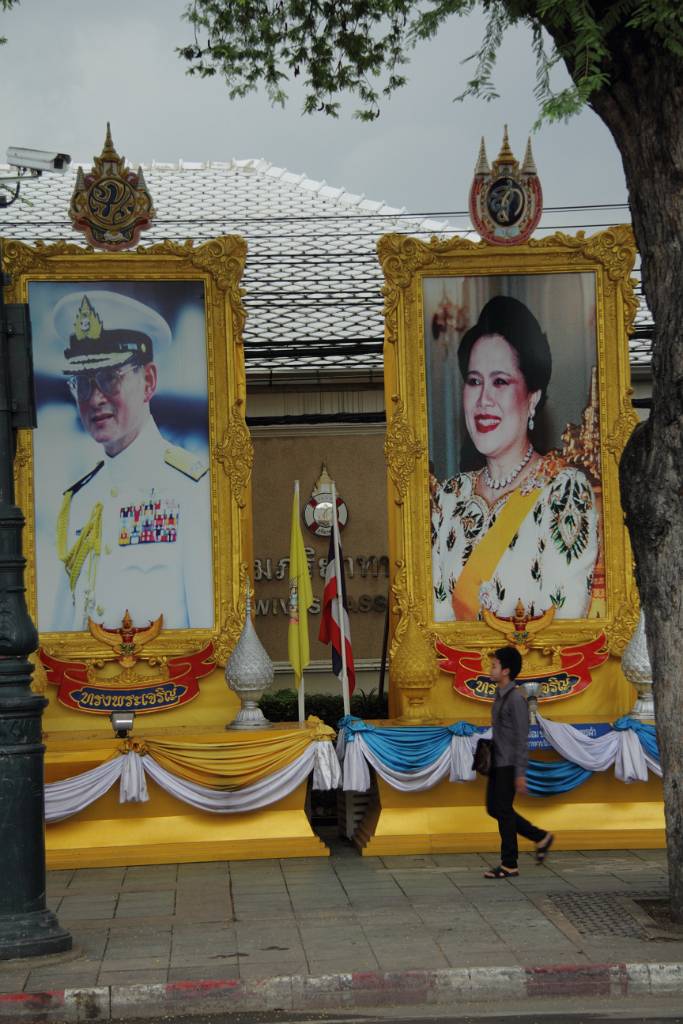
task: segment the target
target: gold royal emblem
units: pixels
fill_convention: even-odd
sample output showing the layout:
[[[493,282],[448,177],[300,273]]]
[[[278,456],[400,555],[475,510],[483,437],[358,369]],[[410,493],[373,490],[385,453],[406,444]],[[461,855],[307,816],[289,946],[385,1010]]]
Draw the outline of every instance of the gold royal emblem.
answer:
[[[144,682],[144,671],[141,676],[137,670],[145,667],[147,661],[153,670],[153,674],[167,680],[168,676],[167,666],[162,662],[159,666],[159,659],[143,659],[143,647],[157,637],[163,627],[163,615],[141,628],[135,627],[127,609],[118,629],[109,629],[88,617],[88,629],[95,640],[111,649],[113,657],[123,671],[109,679],[97,678],[97,682],[104,686],[134,686]],[[112,655],[99,657],[89,667],[88,678],[91,683],[96,681],[96,670],[103,668]]]
[[[108,122],[105,142],[100,156],[94,158],[94,168],[87,174],[79,167],[69,210],[69,214],[75,229],[81,231],[93,247],[108,251],[120,251],[136,246],[142,231],[150,228],[155,214],[152,198],[147,188],[141,166],[136,173],[125,166],[125,158],[119,156],[114,147]]]
[[[77,339],[81,341],[85,339],[98,340],[101,335],[103,327],[103,321],[88,300],[87,296],[84,295],[74,324],[74,334]]]
[[[507,126],[505,126],[502,147],[497,159],[489,166],[483,137],[482,139],[469,198],[469,210],[474,227],[484,240],[499,245],[514,245],[527,241],[539,223],[543,208],[542,191],[529,139],[521,169],[510,147]]]

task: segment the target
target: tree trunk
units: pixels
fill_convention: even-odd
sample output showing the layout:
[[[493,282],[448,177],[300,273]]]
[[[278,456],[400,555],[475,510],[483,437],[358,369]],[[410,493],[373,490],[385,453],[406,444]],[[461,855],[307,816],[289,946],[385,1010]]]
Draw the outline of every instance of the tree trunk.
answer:
[[[683,62],[665,51],[654,35],[621,34],[610,42],[613,56],[609,88],[593,97],[590,104],[609,128],[622,155],[637,245],[641,256],[643,288],[654,322],[652,411],[647,422],[637,426],[622,456],[620,471],[621,496],[635,556],[637,582],[646,617],[648,644],[652,663],[657,726],[664,778],[664,793],[671,902],[674,920],[683,922],[683,652],[683,120]]]

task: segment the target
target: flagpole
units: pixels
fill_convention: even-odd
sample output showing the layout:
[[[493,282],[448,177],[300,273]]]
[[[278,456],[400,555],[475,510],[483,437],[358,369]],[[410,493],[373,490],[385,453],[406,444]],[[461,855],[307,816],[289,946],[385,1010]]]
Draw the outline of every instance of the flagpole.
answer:
[[[305,702],[304,679],[303,672],[300,679],[298,691],[298,707],[299,723],[305,723]]]
[[[305,723],[305,690],[304,675],[302,671],[299,683],[298,690],[298,713],[299,723]],[[298,516],[300,513],[300,486],[298,478],[295,482],[295,495],[297,511]],[[299,604],[299,615],[308,613],[307,609],[302,609]]]
[[[344,621],[344,610],[343,590],[341,579],[340,549],[336,499],[336,485],[332,483],[333,533],[337,592],[342,664],[342,687],[344,716],[350,715],[350,700],[345,642]]]

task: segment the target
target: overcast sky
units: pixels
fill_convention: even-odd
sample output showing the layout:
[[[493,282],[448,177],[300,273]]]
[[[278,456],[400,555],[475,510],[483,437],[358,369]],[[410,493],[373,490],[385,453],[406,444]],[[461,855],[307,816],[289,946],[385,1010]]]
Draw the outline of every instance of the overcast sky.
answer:
[[[436,39],[418,48],[408,69],[410,83],[383,108],[380,120],[367,125],[352,118],[352,101],[338,120],[301,114],[301,93],[293,89],[286,109],[272,108],[263,94],[231,102],[221,80],[189,77],[173,49],[192,40],[189,26],[180,19],[187,0],[22,0],[21,7],[0,15],[0,34],[9,37],[0,54],[4,85],[2,156],[8,145],[66,151],[77,161],[88,162],[101,150],[107,120],[111,121],[115,145],[133,163],[261,157],[288,169],[415,212],[464,210],[481,134],[485,136],[490,160],[498,154],[503,123],[508,122],[513,150],[520,159],[536,114],[533,60],[526,31],[511,32],[500,55],[496,78],[502,98],[492,103],[451,101],[463,89],[470,67],[459,62],[476,48],[481,36],[482,18],[452,19]],[[544,128],[532,139],[547,206],[626,201],[620,157],[608,131],[590,111],[567,123]]]

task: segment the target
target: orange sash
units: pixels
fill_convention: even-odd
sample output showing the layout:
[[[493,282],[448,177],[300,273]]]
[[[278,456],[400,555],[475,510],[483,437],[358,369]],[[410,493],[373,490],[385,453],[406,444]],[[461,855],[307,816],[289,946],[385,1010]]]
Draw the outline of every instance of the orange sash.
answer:
[[[512,493],[493,525],[474,549],[463,569],[452,593],[452,605],[457,620],[475,620],[480,610],[480,586],[491,579],[498,564],[509,544],[535,503],[540,492],[540,488],[536,488],[524,496],[518,490]]]

